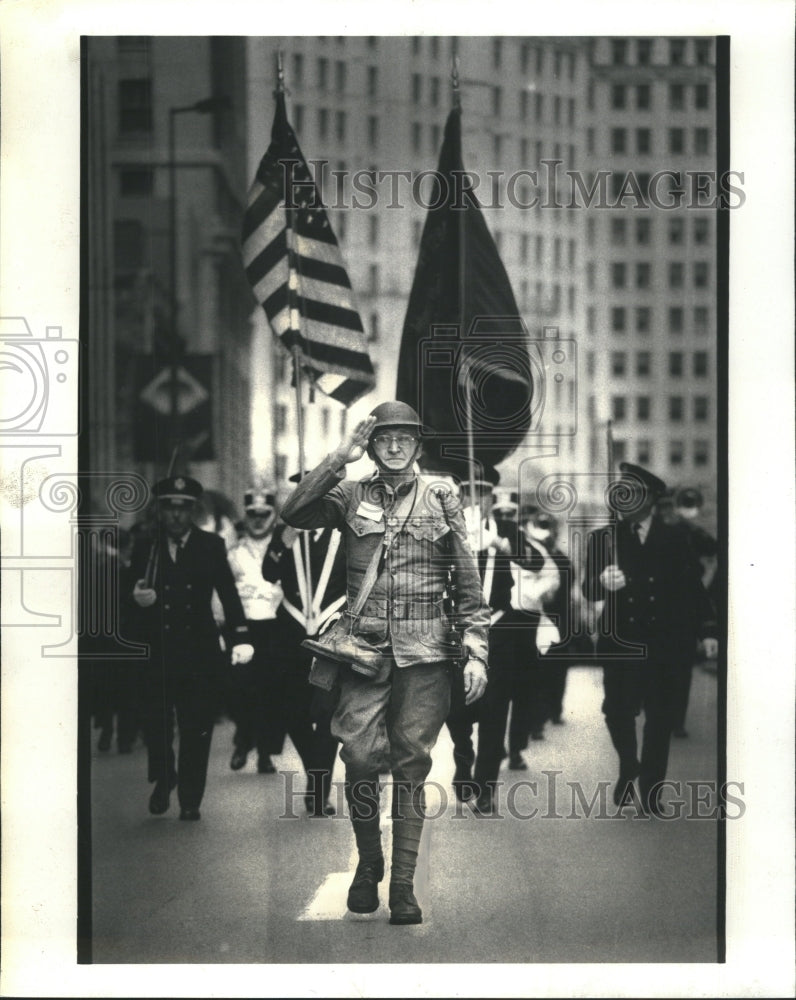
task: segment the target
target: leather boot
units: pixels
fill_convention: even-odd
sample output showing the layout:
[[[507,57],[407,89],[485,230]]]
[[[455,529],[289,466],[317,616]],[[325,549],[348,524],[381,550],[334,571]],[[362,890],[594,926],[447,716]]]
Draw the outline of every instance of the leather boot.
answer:
[[[422,923],[422,912],[414,895],[413,886],[418,851],[423,825],[423,818],[413,816],[393,818],[393,838],[392,861],[389,894],[390,924],[397,925],[417,924]]]
[[[384,860],[381,845],[378,781],[358,782],[353,794],[350,784],[345,786],[359,858],[355,875],[348,892],[347,905],[349,910],[356,913],[373,913],[379,908],[378,885],[384,877]]]

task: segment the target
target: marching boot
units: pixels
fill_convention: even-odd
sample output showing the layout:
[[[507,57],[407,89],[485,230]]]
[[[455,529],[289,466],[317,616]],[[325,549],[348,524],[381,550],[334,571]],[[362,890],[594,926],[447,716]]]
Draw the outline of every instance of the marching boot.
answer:
[[[353,793],[350,784],[346,784],[346,794],[349,804],[351,819],[359,856],[356,872],[348,892],[347,905],[350,911],[363,914],[375,912],[379,907],[378,886],[384,876],[384,860],[381,845],[378,781],[358,782]]]
[[[422,924],[422,912],[414,895],[413,885],[419,845],[424,821],[421,816],[393,818],[393,837],[392,860],[389,892],[390,924],[397,925]]]

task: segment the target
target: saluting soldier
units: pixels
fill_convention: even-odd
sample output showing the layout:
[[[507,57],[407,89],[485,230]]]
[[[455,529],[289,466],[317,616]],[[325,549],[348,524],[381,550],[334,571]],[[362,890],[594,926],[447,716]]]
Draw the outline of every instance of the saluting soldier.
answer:
[[[604,601],[596,651],[604,660],[604,718],[619,759],[619,777],[614,789],[614,804],[624,806],[633,793],[632,782],[638,777],[642,808],[659,816],[661,785],[666,776],[676,697],[677,667],[701,638],[706,656],[715,658],[718,647],[713,607],[703,586],[698,560],[683,530],[666,523],[653,513],[656,501],[667,490],[664,482],[647,470],[629,463],[620,463],[621,477],[618,493],[619,521],[589,534],[583,592],[588,601]],[[636,717],[643,708],[645,720],[640,761],[636,736]]]
[[[157,482],[153,492],[158,501],[159,531],[152,545],[140,545],[131,558],[136,581],[132,597],[141,609],[143,637],[151,647],[146,669],[148,780],[156,784],[149,800],[149,812],[158,815],[168,811],[171,790],[177,788],[181,820],[198,820],[204,791],[223,659],[219,633],[210,603],[215,590],[223,607],[228,633],[232,638],[231,663],[247,663],[253,655],[243,610],[227,559],[224,542],[218,535],[198,529],[192,522],[193,507],[203,491],[196,479],[177,475]],[[179,756],[176,765],[173,747],[175,711],[179,737]]]

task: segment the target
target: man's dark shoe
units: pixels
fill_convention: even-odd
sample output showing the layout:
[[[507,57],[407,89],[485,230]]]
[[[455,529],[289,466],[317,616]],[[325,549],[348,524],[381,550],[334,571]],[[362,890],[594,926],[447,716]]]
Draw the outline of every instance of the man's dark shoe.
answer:
[[[509,770],[528,770],[528,766],[519,752],[510,754],[509,765]]]
[[[461,802],[466,802],[472,798],[477,794],[477,787],[472,780],[470,768],[463,765],[457,765],[452,783],[452,785],[456,798]]]
[[[530,736],[533,741],[540,741],[545,739],[543,729],[536,729],[532,730]]]
[[[235,771],[242,769],[246,765],[248,757],[248,753],[236,748],[230,761],[230,768]]]
[[[618,780],[613,789],[613,800],[616,807],[624,807],[632,799],[633,793],[633,782],[640,772],[640,766],[637,762],[636,765],[625,771],[620,770],[620,774]]]
[[[200,818],[200,811],[196,808],[182,808],[180,814],[180,820],[189,821],[198,821]]]
[[[355,913],[373,913],[379,908],[378,883],[384,878],[384,861],[383,856],[373,860],[359,860],[355,875],[348,892],[347,905],[349,910]]]
[[[307,812],[311,818],[319,818],[332,816],[336,814],[334,806],[329,802],[319,803],[315,796],[311,794],[307,794],[304,799]]]
[[[393,925],[409,925],[422,923],[422,912],[415,897],[411,885],[400,884],[390,885],[389,904],[391,913],[389,923]]]
[[[97,749],[102,752],[107,752],[110,748],[112,739],[112,735],[110,731],[103,729],[98,740]]]
[[[492,792],[488,790],[483,790],[478,796],[472,805],[473,811],[477,816],[489,817],[494,815],[495,810]]]
[[[260,756],[258,759],[257,771],[261,774],[271,774],[276,772],[276,768],[271,760],[270,756]]]
[[[176,784],[176,779],[171,783],[167,784],[161,781],[156,782],[155,787],[150,797],[149,804],[149,810],[152,815],[162,815],[169,809],[170,801],[170,791]]]

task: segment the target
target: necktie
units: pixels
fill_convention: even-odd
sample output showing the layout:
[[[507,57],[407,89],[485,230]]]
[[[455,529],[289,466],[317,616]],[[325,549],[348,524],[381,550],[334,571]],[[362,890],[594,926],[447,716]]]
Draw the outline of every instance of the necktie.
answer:
[[[184,547],[184,540],[180,539],[176,542],[175,555],[175,564],[177,567],[180,563],[182,558]]]
[[[641,529],[641,524],[638,522],[634,522],[631,524],[632,534],[635,542],[637,546],[641,547],[641,539],[640,535]]]

